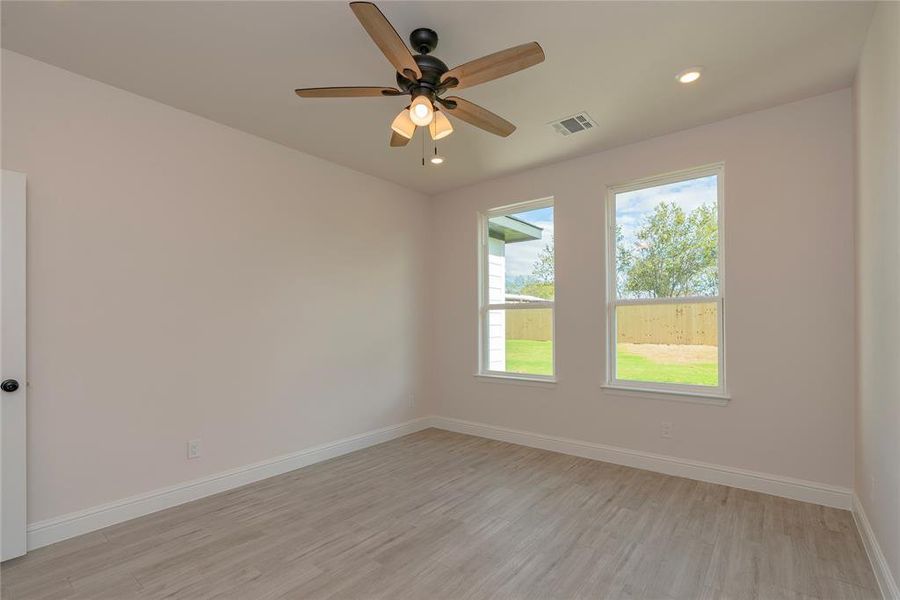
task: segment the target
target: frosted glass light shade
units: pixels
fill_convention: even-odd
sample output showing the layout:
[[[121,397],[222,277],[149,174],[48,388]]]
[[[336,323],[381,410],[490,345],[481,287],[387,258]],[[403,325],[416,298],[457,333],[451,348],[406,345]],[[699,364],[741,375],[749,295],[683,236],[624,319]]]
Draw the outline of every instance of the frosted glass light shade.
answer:
[[[411,119],[408,110],[404,109],[397,116],[391,124],[391,129],[398,134],[408,139],[411,139],[415,131],[416,125]]]
[[[453,128],[448,118],[441,111],[436,110],[432,121],[429,127],[429,131],[433,140],[439,140],[449,135],[453,132]]]
[[[426,126],[431,123],[434,115],[434,110],[431,101],[425,96],[417,96],[412,102],[410,106],[409,113],[411,119],[413,123],[419,126]]]

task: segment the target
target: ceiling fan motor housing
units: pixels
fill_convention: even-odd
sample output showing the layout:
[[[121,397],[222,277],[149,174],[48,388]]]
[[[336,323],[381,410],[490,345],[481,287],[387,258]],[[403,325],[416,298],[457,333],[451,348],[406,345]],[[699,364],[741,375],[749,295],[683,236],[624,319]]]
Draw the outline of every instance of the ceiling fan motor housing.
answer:
[[[420,93],[434,93],[437,89],[441,81],[441,77],[449,70],[445,63],[433,56],[427,55],[415,55],[414,58],[423,76],[418,81],[412,80],[397,72],[396,79],[399,87],[407,92],[415,94],[418,88]]]
[[[428,54],[434,51],[438,43],[438,35],[434,30],[427,28],[417,28],[411,32],[409,38],[411,46],[418,54]]]
[[[426,95],[433,101],[442,77],[449,69],[445,63],[436,57],[429,54],[436,48],[438,41],[438,35],[434,30],[426,28],[418,28],[411,33],[409,38],[412,48],[418,53],[413,57],[423,76],[417,81],[412,80],[398,72],[396,76],[398,86],[402,89],[411,94],[413,98],[420,95]]]

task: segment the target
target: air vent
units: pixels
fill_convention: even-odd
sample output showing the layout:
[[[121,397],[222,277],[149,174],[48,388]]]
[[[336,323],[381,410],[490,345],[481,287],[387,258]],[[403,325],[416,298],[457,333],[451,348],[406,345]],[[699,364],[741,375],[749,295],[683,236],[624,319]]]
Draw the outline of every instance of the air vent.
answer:
[[[548,124],[558,133],[564,136],[568,136],[572,134],[591,129],[597,126],[596,124],[585,111],[577,114],[554,121]]]

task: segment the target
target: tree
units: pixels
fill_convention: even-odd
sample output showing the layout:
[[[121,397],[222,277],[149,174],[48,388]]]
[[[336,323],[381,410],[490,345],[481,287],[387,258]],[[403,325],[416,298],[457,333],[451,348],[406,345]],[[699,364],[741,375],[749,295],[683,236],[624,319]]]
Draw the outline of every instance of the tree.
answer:
[[[617,292],[619,296],[626,296],[625,284],[628,273],[634,261],[634,254],[625,246],[624,237],[621,226],[617,224],[615,230],[616,264],[616,282]]]
[[[554,283],[554,256],[553,241],[551,239],[540,252],[533,266],[531,275],[534,280],[539,283],[550,284]]]
[[[529,283],[528,277],[521,275],[514,275],[507,274],[505,278],[506,284],[506,292],[513,294],[524,294],[523,288]]]
[[[621,294],[641,297],[673,297],[716,294],[718,285],[718,235],[716,206],[703,204],[687,214],[676,203],[659,203],[636,233],[636,242],[633,249],[625,247],[620,230],[616,230],[617,268],[617,283]]]
[[[546,299],[552,299],[554,296],[554,280],[555,274],[553,241],[551,239],[540,252],[532,268],[532,271],[528,278],[528,282],[522,288],[522,294],[529,295]]]

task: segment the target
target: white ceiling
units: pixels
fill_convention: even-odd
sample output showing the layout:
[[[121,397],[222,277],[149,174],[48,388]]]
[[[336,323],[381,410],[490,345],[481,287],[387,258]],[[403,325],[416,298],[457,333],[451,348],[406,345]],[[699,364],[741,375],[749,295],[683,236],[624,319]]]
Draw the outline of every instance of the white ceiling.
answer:
[[[431,194],[536,165],[600,150],[849,86],[874,7],[869,2],[379,2],[380,7],[403,37],[420,25],[437,30],[441,40],[434,54],[452,66],[495,51],[535,39],[544,47],[546,62],[525,71],[458,93],[517,124],[519,130],[504,140],[456,120],[456,132],[439,145],[447,160],[443,166],[420,167],[421,144],[416,139],[404,149],[388,148],[389,124],[404,103],[403,98],[299,99],[292,93],[295,87],[346,85],[394,85],[393,71],[344,2],[17,2],[2,2],[2,46],[9,49],[309,153]],[[563,138],[546,125],[549,121],[585,110],[599,124],[595,130]],[[705,67],[703,79],[689,87],[675,82],[675,73],[694,64]]]

